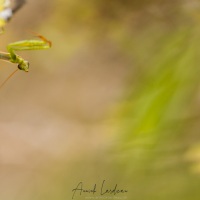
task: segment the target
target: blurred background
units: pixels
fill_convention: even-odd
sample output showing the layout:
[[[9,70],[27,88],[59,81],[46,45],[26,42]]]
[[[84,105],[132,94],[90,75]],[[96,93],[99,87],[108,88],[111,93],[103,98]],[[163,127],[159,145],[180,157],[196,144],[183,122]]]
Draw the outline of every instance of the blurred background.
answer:
[[[0,89],[0,199],[13,200],[33,200],[37,199],[60,200],[72,199],[72,191],[79,182],[83,182],[84,188],[91,189],[96,182],[98,191],[102,181],[106,179],[106,189],[114,188],[117,183],[119,189],[129,190],[124,194],[107,194],[103,196],[84,193],[75,195],[75,199],[97,199],[178,200],[198,200],[200,196],[199,188],[200,182],[200,78],[200,1],[196,0],[109,0],[89,0],[85,1],[77,0],[27,0],[26,4],[18,11],[7,25],[5,33],[1,35],[1,51],[6,51],[7,44],[17,41],[34,38],[30,31],[37,32],[52,41],[52,48],[48,50],[19,52],[21,56],[30,62],[30,73],[20,71]],[[1,61],[0,70],[0,83],[18,66]]]

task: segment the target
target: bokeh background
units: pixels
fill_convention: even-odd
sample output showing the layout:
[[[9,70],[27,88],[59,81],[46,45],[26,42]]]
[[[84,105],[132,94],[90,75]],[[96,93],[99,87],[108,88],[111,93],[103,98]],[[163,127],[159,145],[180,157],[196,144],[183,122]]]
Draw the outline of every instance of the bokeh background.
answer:
[[[18,72],[0,91],[0,199],[13,200],[38,200],[42,199],[55,200],[66,200],[72,198],[72,190],[82,181],[86,189],[91,188],[96,183],[99,188],[104,179],[108,188],[113,188],[117,182],[119,189],[127,189],[129,193],[123,194],[102,196],[89,194],[76,195],[74,199],[97,199],[178,200],[198,200],[200,196],[199,188],[200,184],[200,84],[200,1],[196,0],[108,0],[89,0],[85,1],[77,0],[27,0],[26,4],[14,16],[6,27],[6,31],[1,37],[1,51],[6,51],[7,44],[16,41],[34,38],[30,31],[36,32],[43,35],[52,41],[53,45],[51,49],[43,51],[28,51],[18,53],[30,62],[30,73]],[[17,66],[2,61],[0,67],[0,79],[2,83]]]

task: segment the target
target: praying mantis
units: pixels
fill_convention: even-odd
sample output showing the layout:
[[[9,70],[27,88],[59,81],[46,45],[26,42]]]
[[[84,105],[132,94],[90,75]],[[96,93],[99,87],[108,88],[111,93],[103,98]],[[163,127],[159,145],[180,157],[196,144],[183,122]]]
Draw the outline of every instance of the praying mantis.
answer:
[[[1,88],[5,83],[16,71],[21,70],[27,72],[29,71],[29,62],[27,61],[17,54],[16,55],[16,51],[33,50],[38,50],[49,49],[51,46],[51,42],[44,37],[44,36],[38,34],[34,34],[41,40],[24,40],[11,43],[7,45],[7,51],[9,52],[0,52],[0,60],[9,61],[7,62],[18,64],[18,69],[13,72],[3,83],[0,87]],[[12,10],[10,7],[10,0],[0,0],[0,28],[4,33],[4,27],[8,21],[12,16]]]

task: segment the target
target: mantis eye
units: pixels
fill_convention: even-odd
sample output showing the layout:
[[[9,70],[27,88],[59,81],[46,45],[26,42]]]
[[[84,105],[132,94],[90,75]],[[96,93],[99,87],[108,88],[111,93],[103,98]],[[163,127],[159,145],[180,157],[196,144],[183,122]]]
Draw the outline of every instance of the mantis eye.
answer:
[[[28,61],[24,61],[18,65],[18,69],[22,70],[26,72],[30,71],[29,70],[29,62]]]

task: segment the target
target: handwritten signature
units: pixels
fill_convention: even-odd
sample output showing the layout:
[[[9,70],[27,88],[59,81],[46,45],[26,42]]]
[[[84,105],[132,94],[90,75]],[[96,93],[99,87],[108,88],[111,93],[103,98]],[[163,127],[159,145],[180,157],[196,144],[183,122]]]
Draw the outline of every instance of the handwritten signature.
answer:
[[[124,189],[118,189],[118,184],[117,184],[112,188],[107,189],[105,186],[105,180],[102,181],[104,182],[102,182],[100,190],[98,192],[97,183],[96,185],[95,183],[93,187],[89,189],[85,189],[83,186],[83,182],[79,182],[77,186],[73,189],[72,188],[73,196],[72,194],[72,199],[74,199],[75,195],[75,194],[79,193],[79,195],[82,195],[82,193],[89,193],[95,195],[93,194],[98,193],[103,196],[103,195],[107,194],[114,195],[121,194],[119,193],[123,194],[128,192],[128,190]]]

